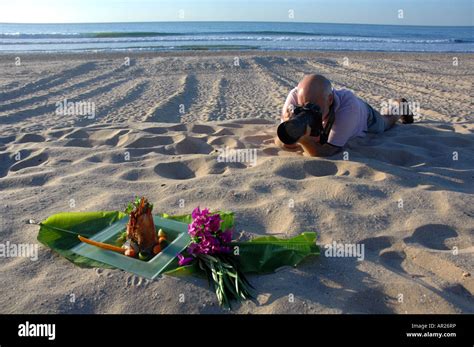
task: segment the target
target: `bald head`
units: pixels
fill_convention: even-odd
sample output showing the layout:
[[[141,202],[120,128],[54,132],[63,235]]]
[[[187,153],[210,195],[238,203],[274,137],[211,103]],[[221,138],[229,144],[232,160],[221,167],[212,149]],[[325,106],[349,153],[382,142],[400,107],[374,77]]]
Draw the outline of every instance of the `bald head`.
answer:
[[[298,99],[299,103],[303,105],[308,102],[316,103],[316,99],[320,96],[327,98],[332,92],[332,87],[331,83],[328,79],[321,75],[315,74],[311,74],[309,75],[305,75],[303,79],[299,82],[298,87]]]
[[[299,83],[297,89],[298,104],[303,105],[307,103],[311,103],[319,105],[323,111],[323,115],[325,115],[329,112],[329,108],[333,102],[332,87],[331,83],[328,79],[321,75],[315,74],[311,74],[309,75],[305,75],[303,79]]]

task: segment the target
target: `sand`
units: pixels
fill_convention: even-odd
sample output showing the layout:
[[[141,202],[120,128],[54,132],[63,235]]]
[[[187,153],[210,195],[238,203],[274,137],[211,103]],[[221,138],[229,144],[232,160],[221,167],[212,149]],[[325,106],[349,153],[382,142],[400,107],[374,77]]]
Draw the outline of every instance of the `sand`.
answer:
[[[249,277],[259,293],[257,299],[235,306],[235,313],[474,313],[473,247],[474,133],[472,109],[473,54],[457,54],[459,65],[454,67],[452,54],[231,52],[188,52],[131,54],[129,67],[124,54],[23,55],[18,67],[13,56],[0,56],[0,242],[35,244],[38,227],[27,223],[30,218],[39,221],[60,211],[120,210],[136,195],[145,195],[154,203],[156,212],[188,213],[196,206],[235,211],[237,237],[247,238],[258,235],[292,236],[304,231],[318,231],[322,256],[309,259],[297,268],[283,268],[274,274]],[[40,245],[37,262],[23,257],[1,258],[0,313],[221,313],[214,296],[203,279],[165,277],[152,282],[119,270],[81,269]],[[309,158],[277,149],[272,142],[284,98],[305,73],[322,72],[339,88],[349,88],[378,108],[382,101],[401,96],[420,103],[421,108],[412,125],[397,125],[387,133],[351,140],[342,153],[329,158]],[[56,114],[56,101],[94,101],[96,117]],[[364,245],[364,260],[351,257],[327,257],[324,246],[334,242]],[[226,148],[256,150],[256,162],[219,162],[220,151]]]

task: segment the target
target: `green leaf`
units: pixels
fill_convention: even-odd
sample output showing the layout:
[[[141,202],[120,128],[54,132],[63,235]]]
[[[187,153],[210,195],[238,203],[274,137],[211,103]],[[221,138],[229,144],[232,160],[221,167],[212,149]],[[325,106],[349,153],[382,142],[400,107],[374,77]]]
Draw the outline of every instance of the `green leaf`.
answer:
[[[193,275],[196,275],[204,277],[204,275],[202,271],[199,267],[197,263],[198,262],[196,262],[192,264],[175,268],[163,273],[166,275],[178,277]]]
[[[106,212],[95,212],[61,213],[51,216],[40,223],[40,229],[37,238],[39,242],[55,251],[77,265],[85,267],[95,267],[114,268],[111,266],[76,254],[69,250],[79,243],[76,233],[80,234],[86,237],[90,237],[124,217],[124,213],[117,211],[108,211]],[[57,229],[69,230],[74,233],[65,232]]]
[[[319,248],[316,244],[316,232],[305,232],[289,239],[283,239],[272,236],[267,236],[259,237],[247,242],[234,242],[230,245],[239,247],[239,255],[234,257],[238,260],[240,265],[239,269],[245,273],[267,273],[272,272],[283,266],[296,266],[305,258],[312,255],[319,255]]]
[[[134,204],[130,202],[127,206],[125,210],[124,211],[125,214],[129,214],[133,211],[134,207]]]

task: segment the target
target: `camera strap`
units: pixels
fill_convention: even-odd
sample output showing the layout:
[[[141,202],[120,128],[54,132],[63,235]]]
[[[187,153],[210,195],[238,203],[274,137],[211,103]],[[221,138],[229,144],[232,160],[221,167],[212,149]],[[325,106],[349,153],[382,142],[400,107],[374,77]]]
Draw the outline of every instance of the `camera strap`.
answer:
[[[333,105],[331,105],[328,117],[326,124],[323,128],[320,135],[320,144],[322,145],[326,143],[327,143],[329,135],[330,132],[332,127],[335,120],[335,114]]]

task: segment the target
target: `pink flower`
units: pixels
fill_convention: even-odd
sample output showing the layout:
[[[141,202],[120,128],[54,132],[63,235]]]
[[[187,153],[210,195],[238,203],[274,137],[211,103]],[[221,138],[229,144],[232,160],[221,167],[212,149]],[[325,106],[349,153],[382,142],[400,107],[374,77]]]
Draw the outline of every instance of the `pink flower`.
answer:
[[[232,241],[232,230],[223,231],[220,229],[222,221],[219,214],[211,214],[208,208],[202,210],[198,207],[193,210],[192,214],[193,222],[188,227],[188,233],[191,237],[193,241],[188,247],[188,252],[193,255],[204,254],[228,253],[231,249],[225,245]]]
[[[229,229],[225,231],[219,234],[219,235],[221,239],[224,244],[230,243],[232,239],[232,235],[233,231],[232,229]]]
[[[194,259],[195,258],[189,257],[185,257],[181,254],[177,254],[179,255],[177,256],[179,260],[178,262],[179,266],[185,266],[191,263]]]

